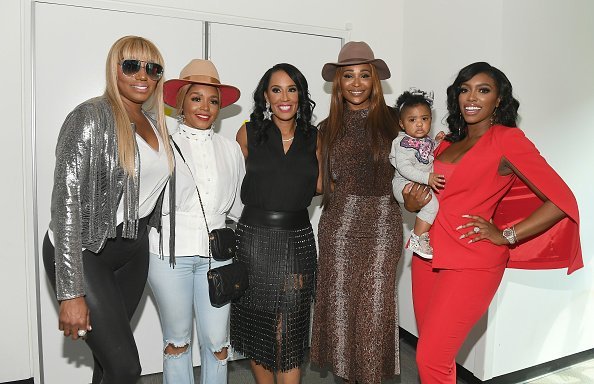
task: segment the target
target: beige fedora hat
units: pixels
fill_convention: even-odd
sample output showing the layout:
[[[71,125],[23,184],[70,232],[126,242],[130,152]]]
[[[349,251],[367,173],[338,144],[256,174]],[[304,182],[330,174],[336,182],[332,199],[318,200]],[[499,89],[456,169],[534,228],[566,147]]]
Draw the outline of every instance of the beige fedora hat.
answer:
[[[187,84],[203,84],[219,88],[220,92],[220,107],[223,108],[237,101],[240,96],[240,90],[232,85],[221,84],[218,72],[214,64],[210,60],[196,59],[192,59],[181,71],[179,79],[172,79],[165,82],[163,88],[164,102],[172,107],[176,107],[177,94],[180,88]]]
[[[385,62],[381,59],[376,59],[372,50],[368,44],[364,42],[359,42],[353,41],[347,43],[342,47],[338,56],[338,62],[325,64],[322,69],[322,76],[325,81],[333,81],[336,71],[338,67],[362,64],[373,64],[377,71],[378,76],[380,80],[384,80],[390,78],[391,74],[389,69]]]

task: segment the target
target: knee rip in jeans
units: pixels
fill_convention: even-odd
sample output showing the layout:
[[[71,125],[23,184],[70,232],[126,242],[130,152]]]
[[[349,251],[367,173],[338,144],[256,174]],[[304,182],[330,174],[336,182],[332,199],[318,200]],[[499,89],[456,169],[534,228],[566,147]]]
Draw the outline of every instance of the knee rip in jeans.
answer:
[[[229,357],[229,353],[228,349],[230,344],[226,344],[217,350],[213,352],[213,354],[217,360],[219,364],[223,366],[226,365]]]
[[[164,354],[165,358],[178,358],[184,354],[188,353],[190,349],[191,341],[189,339],[182,343],[178,343],[172,342],[168,340],[166,341],[166,345],[164,349]]]

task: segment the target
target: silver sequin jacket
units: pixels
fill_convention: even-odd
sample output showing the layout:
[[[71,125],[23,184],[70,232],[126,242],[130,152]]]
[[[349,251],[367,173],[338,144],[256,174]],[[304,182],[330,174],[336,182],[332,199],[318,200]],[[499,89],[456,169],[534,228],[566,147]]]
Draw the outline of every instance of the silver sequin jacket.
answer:
[[[138,150],[136,150],[134,177],[127,176],[119,164],[115,123],[111,105],[105,97],[101,96],[85,101],[74,109],[66,118],[61,128],[55,153],[56,159],[53,190],[51,200],[51,217],[50,228],[53,232],[56,272],[56,293],[58,301],[85,295],[83,273],[82,252],[84,248],[96,253],[102,249],[107,239],[116,237],[116,214],[120,199],[124,199],[124,217],[122,238],[136,238],[138,229],[138,212],[140,161]],[[155,211],[149,220],[149,225],[160,229],[161,206],[163,202],[163,192],[157,203]],[[175,181],[169,183],[170,192],[175,189]],[[152,116],[148,116],[157,125]]]

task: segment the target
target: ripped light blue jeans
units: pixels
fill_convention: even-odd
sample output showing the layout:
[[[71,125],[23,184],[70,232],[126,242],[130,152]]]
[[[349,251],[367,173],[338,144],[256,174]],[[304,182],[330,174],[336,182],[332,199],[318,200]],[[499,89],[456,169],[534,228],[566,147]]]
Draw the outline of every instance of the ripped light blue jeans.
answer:
[[[164,350],[170,344],[176,347],[188,346],[187,350],[178,355],[169,355],[164,352],[163,365],[163,384],[194,384],[193,367],[191,352],[192,320],[195,315],[198,340],[200,346],[201,368],[200,384],[227,384],[227,358],[220,360],[213,354],[229,347],[228,332],[229,328],[230,304],[218,308],[214,307],[210,304],[206,274],[208,270],[208,259],[195,256],[176,256],[176,264],[174,269],[169,264],[169,258],[160,259],[158,255],[151,253],[148,280],[157,302],[163,334]],[[233,260],[222,262],[212,261],[212,268],[228,264]]]

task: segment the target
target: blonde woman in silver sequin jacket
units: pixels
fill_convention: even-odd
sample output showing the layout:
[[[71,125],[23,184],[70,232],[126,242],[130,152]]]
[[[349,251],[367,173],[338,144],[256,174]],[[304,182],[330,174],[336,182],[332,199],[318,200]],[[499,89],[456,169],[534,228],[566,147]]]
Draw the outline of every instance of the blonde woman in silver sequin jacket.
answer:
[[[140,362],[129,322],[142,295],[148,273],[148,237],[147,224],[154,209],[160,210],[164,188],[173,171],[173,159],[163,115],[162,90],[163,59],[158,50],[150,41],[140,37],[126,36],[115,42],[109,53],[107,61],[107,82],[105,95],[83,102],[70,113],[63,124],[58,139],[51,206],[51,222],[43,246],[44,265],[59,302],[59,330],[74,340],[82,338],[92,350],[95,362],[92,383],[134,383],[140,375]],[[152,97],[156,119],[141,107]]]

